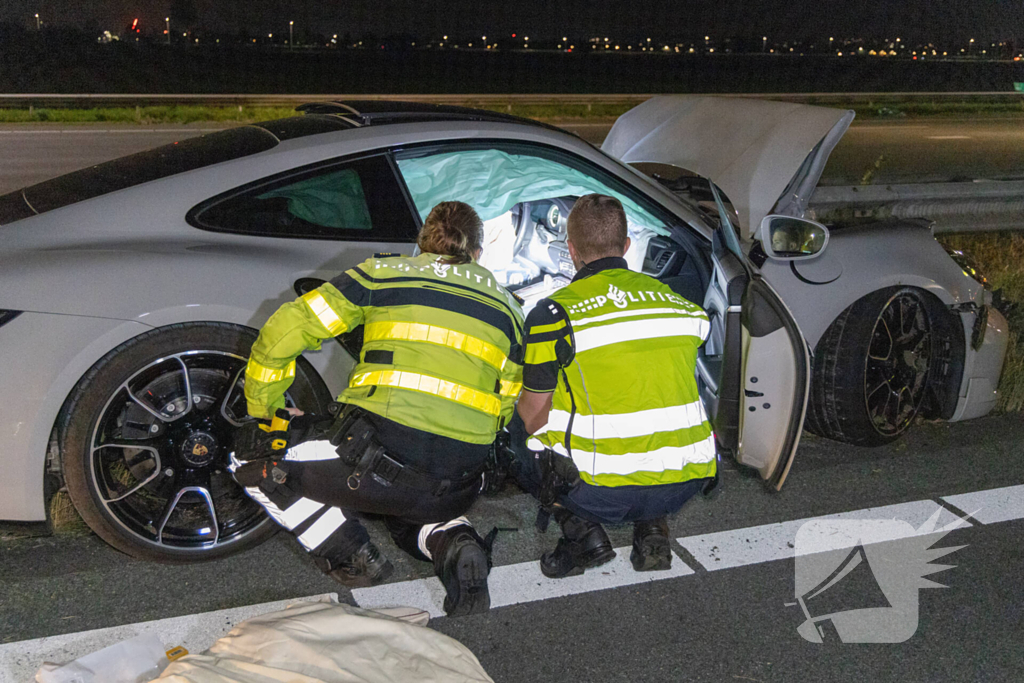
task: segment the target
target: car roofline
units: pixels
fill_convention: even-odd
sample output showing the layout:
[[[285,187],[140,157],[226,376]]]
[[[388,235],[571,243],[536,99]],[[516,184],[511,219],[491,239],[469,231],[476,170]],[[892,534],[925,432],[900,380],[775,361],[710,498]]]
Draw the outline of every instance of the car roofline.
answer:
[[[323,102],[313,102],[300,105],[295,110],[308,115],[322,115],[340,118],[359,127],[432,121],[476,121],[515,124],[542,128],[575,136],[570,132],[551,124],[510,114],[475,108],[394,100],[339,100]]]

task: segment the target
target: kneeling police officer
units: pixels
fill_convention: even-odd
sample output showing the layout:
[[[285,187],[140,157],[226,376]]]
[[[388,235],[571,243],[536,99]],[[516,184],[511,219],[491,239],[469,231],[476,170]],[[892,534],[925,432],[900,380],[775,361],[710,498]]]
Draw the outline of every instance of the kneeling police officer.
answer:
[[[394,569],[373,544],[356,513],[382,514],[394,542],[413,557],[431,562],[446,589],[445,612],[454,615],[488,610],[489,547],[463,516],[480,494],[483,469],[497,432],[507,425],[521,387],[523,318],[519,304],[476,259],[481,252],[482,222],[473,209],[462,202],[445,202],[432,209],[417,239],[421,254],[414,257],[374,257],[279,309],[261,330],[246,370],[245,393],[250,414],[262,422],[249,428],[236,449],[235,477],[278,523],[293,533],[326,573],[348,587],[368,586],[384,580]],[[332,408],[336,416],[309,416],[285,407],[284,394],[293,379],[296,357],[327,339],[362,328],[362,348],[348,385]],[[291,428],[283,432],[281,418],[291,418]]]
[[[709,333],[709,320],[704,311],[656,279],[629,270],[624,256],[630,243],[625,212],[617,198],[589,194],[576,202],[568,218],[568,249],[578,272],[569,285],[540,301],[527,317],[523,384],[517,418],[510,426],[519,484],[539,498],[544,509],[538,520],[542,528],[552,512],[564,533],[554,550],[541,557],[541,570],[552,579],[578,574],[611,560],[616,555],[601,524],[631,522],[635,525],[631,563],[637,571],[669,569],[671,561],[667,516],[677,511],[693,495],[714,485],[717,461],[715,440],[699,396],[695,375],[697,352]]]

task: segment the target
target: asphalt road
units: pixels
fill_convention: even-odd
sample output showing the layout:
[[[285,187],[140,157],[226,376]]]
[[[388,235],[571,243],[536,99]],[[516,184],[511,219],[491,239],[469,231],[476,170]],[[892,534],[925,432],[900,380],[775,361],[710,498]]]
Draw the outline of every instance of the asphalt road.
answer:
[[[1024,118],[1010,119],[872,121],[855,124],[835,150],[825,171],[823,182],[827,184],[860,184],[866,172],[873,169],[873,182],[929,182],[981,178],[1024,178]],[[3,126],[0,132],[0,194],[90,165],[214,130],[208,126],[99,126],[62,127],[42,126]],[[611,126],[609,121],[564,125],[591,142],[601,143]]]
[[[954,567],[928,577],[949,588],[920,590],[918,630],[905,643],[889,644],[809,643],[796,633],[804,615],[794,603],[794,558],[784,547],[777,560],[748,559],[729,569],[715,567],[716,557],[727,563],[743,555],[719,539],[704,553],[698,541],[674,542],[674,568],[691,567],[693,573],[660,580],[512,604],[474,617],[433,619],[430,625],[469,646],[496,681],[888,681],[1024,681],[1024,591],[1019,574],[1024,560],[1024,490],[1017,488],[1009,506],[1017,511],[1011,521],[992,521],[992,506],[971,504],[975,525],[950,532],[937,546],[965,546],[936,563]],[[805,439],[783,492],[769,493],[759,480],[727,467],[718,498],[693,501],[671,521],[673,537],[720,538],[707,534],[741,529],[733,538],[755,557],[783,521],[871,508],[864,517],[890,518],[904,507],[943,508],[946,520],[958,510],[941,497],[1024,484],[1024,423],[1017,414],[958,424],[920,424],[904,441],[879,449],[857,449],[814,438]],[[353,595],[321,576],[292,540],[280,534],[257,549],[224,560],[192,566],[163,566],[130,560],[93,537],[25,539],[0,543],[0,643],[338,591],[341,601],[353,602]],[[482,500],[469,515],[483,531],[494,525],[519,529],[499,534],[492,578],[523,563],[532,562],[557,540],[553,529],[543,536],[532,527],[534,506],[524,495],[510,488],[503,495]],[[431,566],[406,559],[391,545],[378,522],[370,523],[371,533],[397,566],[388,589],[431,574]],[[616,548],[629,544],[629,527],[609,529]],[[602,569],[588,571],[584,578],[601,580]]]

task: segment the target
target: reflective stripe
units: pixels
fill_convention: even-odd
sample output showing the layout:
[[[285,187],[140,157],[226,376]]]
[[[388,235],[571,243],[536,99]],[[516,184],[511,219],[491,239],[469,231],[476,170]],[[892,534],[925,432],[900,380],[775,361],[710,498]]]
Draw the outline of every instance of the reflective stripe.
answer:
[[[528,334],[531,335],[544,334],[544,333],[556,331],[565,327],[567,322],[563,319],[561,319],[554,323],[543,325],[537,325],[532,327],[528,330]]]
[[[263,507],[270,516],[283,526],[282,517],[283,512],[257,487],[246,487],[245,490],[249,496]]]
[[[315,522],[302,534],[298,538],[299,542],[308,550],[314,550],[326,541],[347,519],[339,508],[333,506]]]
[[[656,338],[691,336],[703,341],[709,330],[708,319],[701,317],[671,317],[625,322],[582,330],[575,333],[576,351],[580,353],[605,346],[625,342]]]
[[[280,381],[287,378],[291,378],[295,376],[295,361],[290,362],[284,369],[276,369],[267,367],[250,358],[247,365],[245,373],[247,377],[259,382],[266,383],[270,383]]]
[[[354,376],[350,382],[350,387],[357,387],[375,385],[411,390],[438,396],[481,411],[492,416],[499,416],[501,409],[501,401],[493,394],[485,392],[427,375],[405,371],[384,370],[364,373]]]
[[[702,441],[682,447],[666,447],[643,453],[634,453],[618,455],[610,455],[574,449],[572,456],[577,468],[593,477],[604,474],[628,475],[638,472],[660,472],[668,470],[682,470],[686,464],[702,464],[714,461],[716,454],[715,441],[713,435]],[[539,439],[531,438],[526,445],[533,450],[542,450],[546,447]],[[563,444],[557,443],[550,448],[561,455],[568,455]]]
[[[658,432],[674,431],[699,426],[708,419],[699,400],[693,403],[621,414],[584,415],[577,414],[573,423],[573,436],[588,439],[627,438],[651,435]],[[553,410],[549,412],[548,423],[536,432],[538,434],[549,431],[563,434],[568,427],[570,413],[562,410]]]
[[[312,515],[324,507],[325,505],[307,498],[301,498],[283,511],[279,508],[257,487],[246,487],[246,492],[268,512],[275,521],[290,531],[298,526]]]
[[[653,315],[676,314],[691,317],[700,317],[702,314],[696,311],[690,311],[678,308],[650,308],[646,309],[635,309],[595,316],[573,321],[574,329],[579,329],[579,327],[587,324],[610,320],[628,317],[635,317],[645,315]]]
[[[404,322],[384,322],[367,324],[364,331],[364,342],[383,340],[417,341],[436,344],[460,351],[480,359],[499,370],[503,369],[508,360],[505,354],[496,346],[480,339],[448,328],[420,323]]]
[[[418,548],[427,558],[432,560],[433,556],[429,549],[427,541],[430,535],[436,531],[444,531],[457,526],[467,526],[472,528],[472,525],[465,516],[461,516],[446,523],[439,523],[427,524],[421,527],[417,540],[417,544]]]
[[[557,355],[555,350],[556,342],[554,341],[527,343],[525,354],[525,361],[527,365],[538,365],[557,360]]]
[[[305,294],[301,297],[310,309],[329,332],[336,336],[346,330],[347,326],[318,290],[314,290]]]
[[[518,396],[522,389],[522,382],[514,382],[506,380],[500,380],[500,389],[499,393],[503,396],[512,397]]]
[[[289,449],[284,460],[302,462],[331,460],[339,458],[336,447],[326,440],[318,440],[316,441],[309,441],[301,443]]]
[[[284,510],[281,517],[281,521],[288,530],[293,530],[312,515],[323,508],[324,504],[315,501],[307,498],[301,498]]]

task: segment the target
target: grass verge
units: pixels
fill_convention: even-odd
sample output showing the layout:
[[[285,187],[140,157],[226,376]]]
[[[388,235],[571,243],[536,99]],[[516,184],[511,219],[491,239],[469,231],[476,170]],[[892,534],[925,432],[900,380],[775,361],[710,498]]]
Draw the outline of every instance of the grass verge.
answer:
[[[996,410],[1003,412],[1018,412],[1024,410],[1024,330],[1024,233],[1013,232],[937,235],[938,240],[947,247],[958,249],[973,257],[994,289],[1001,289],[1004,298],[1018,305],[1008,316],[1010,333],[1008,347],[999,384],[999,402]]]
[[[12,109],[0,109],[0,123],[102,123],[147,124],[185,124],[203,122],[235,122],[244,123],[277,119],[295,115],[294,107],[217,107],[195,106],[154,106],[152,107],[69,109],[60,108]]]
[[[277,119],[295,115],[293,107],[267,107],[153,106],[75,109],[67,108],[0,109],[0,123],[109,123],[134,124],[245,123]],[[846,104],[830,101],[822,102],[826,106],[852,108],[860,119],[876,119],[968,116],[973,117],[1000,116],[1024,116],[1024,98],[1006,101],[980,102],[889,102]],[[484,105],[483,109],[535,119],[562,121],[597,119],[614,119],[634,106],[629,104],[511,104],[505,105]]]

